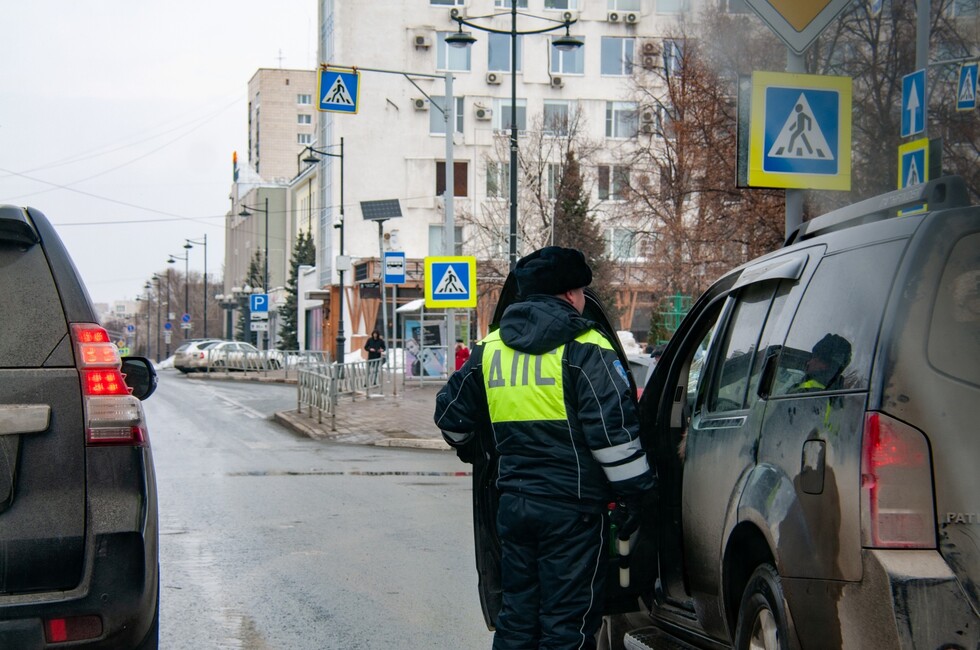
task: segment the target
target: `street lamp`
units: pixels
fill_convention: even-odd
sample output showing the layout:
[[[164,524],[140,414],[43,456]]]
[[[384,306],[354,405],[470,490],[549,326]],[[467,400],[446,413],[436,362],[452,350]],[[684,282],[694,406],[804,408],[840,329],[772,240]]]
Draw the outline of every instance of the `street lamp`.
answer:
[[[340,137],[339,145],[330,145],[339,147],[339,154],[317,149],[311,146],[306,146],[304,150],[310,153],[302,159],[305,164],[318,164],[321,160],[317,155],[338,158],[340,162],[340,186],[339,197],[340,201],[339,214],[339,223],[334,226],[339,229],[339,258],[344,257],[344,216],[345,212],[344,195],[344,138]],[[338,326],[335,351],[335,362],[344,363],[345,336],[344,327],[344,269],[338,263],[339,285],[338,314]]]
[[[265,196],[264,208],[255,207],[242,204],[241,210],[238,214],[242,217],[250,217],[252,213],[248,210],[256,210],[264,213],[265,220],[264,223],[264,253],[263,251],[264,265],[263,292],[268,294],[269,282],[268,255],[269,243],[269,199]]]
[[[226,339],[235,341],[233,325],[233,313],[238,303],[238,299],[235,295],[217,294],[215,297],[220,307],[226,311]],[[237,290],[237,287],[232,290]]]
[[[185,239],[185,243],[184,248],[189,251],[194,245],[203,245],[204,255],[204,274],[203,289],[202,293],[203,297],[203,315],[204,319],[203,334],[204,338],[208,338],[208,317],[207,306],[208,286],[207,263],[207,237],[205,233],[202,241],[189,239]],[[185,252],[185,255],[190,254]]]
[[[177,260],[181,260],[185,261],[185,289],[184,312],[182,313],[189,315],[188,277],[189,271],[188,262],[189,256],[186,252],[183,256],[171,254],[169,255],[168,264],[174,264]],[[187,340],[190,329],[188,322],[188,327],[184,331],[184,339]],[[183,328],[183,319],[181,319],[182,326]]]
[[[499,30],[475,24],[474,20],[494,18],[509,13],[504,11],[484,16],[479,16],[467,19],[462,17],[454,8],[450,17],[458,23],[458,32],[447,36],[444,40],[450,47],[465,48],[475,43],[477,39],[468,32],[461,30],[464,25],[477,30],[491,33],[509,35],[511,44],[510,70],[511,78],[511,104],[510,167],[509,172],[510,188],[509,259],[511,271],[515,268],[517,261],[517,180],[518,158],[517,93],[516,75],[517,57],[517,36],[546,33],[565,28],[565,35],[553,40],[552,45],[562,51],[572,51],[582,46],[585,42],[569,34],[569,27],[578,21],[567,15],[562,21],[532,15],[521,12],[522,16],[555,23],[541,29],[522,31],[517,31],[517,0],[511,0],[510,4],[511,26],[510,30]]]

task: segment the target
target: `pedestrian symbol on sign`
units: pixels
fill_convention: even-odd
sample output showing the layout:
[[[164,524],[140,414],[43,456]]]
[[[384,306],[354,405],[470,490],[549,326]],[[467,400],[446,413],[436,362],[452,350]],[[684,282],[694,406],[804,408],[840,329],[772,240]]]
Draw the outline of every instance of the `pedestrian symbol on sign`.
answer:
[[[439,295],[465,295],[467,291],[455,271],[452,265],[446,266],[446,271],[442,278],[434,290],[434,294]]]
[[[321,101],[325,104],[329,104],[353,106],[354,102],[341,76],[337,76],[332,87]]]
[[[814,117],[813,112],[804,94],[801,93],[794,107],[769,152],[769,156],[774,157],[823,160],[831,157],[831,149]]]

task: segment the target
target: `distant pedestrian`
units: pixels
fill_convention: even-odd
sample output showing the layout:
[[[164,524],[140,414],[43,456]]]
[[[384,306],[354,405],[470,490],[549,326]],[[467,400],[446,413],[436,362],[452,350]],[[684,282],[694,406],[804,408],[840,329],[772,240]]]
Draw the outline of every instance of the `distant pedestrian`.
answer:
[[[381,360],[386,350],[386,345],[378,330],[374,330],[364,347],[368,354],[369,367],[371,368],[371,384],[376,383],[379,370],[383,361],[378,361],[374,364],[369,364],[373,360]]]
[[[470,349],[466,346],[464,344],[462,339],[457,339],[455,349],[455,368],[458,372],[470,357]]]

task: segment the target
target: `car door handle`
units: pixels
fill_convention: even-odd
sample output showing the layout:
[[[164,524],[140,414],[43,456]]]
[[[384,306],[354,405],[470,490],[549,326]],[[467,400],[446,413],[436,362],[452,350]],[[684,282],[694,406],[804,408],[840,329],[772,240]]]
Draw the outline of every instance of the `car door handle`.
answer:
[[[6,404],[0,406],[0,435],[8,435],[43,432],[49,427],[51,407],[46,404]]]

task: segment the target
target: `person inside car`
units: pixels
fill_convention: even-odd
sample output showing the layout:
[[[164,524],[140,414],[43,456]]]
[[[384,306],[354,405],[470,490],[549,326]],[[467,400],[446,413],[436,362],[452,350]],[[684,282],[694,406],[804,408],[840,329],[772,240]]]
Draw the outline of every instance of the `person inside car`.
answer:
[[[834,387],[841,379],[843,370],[849,365],[851,357],[851,344],[844,337],[829,333],[814,345],[811,354],[804,367],[805,374],[803,378],[791,392],[804,392],[824,390]]]

